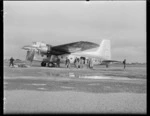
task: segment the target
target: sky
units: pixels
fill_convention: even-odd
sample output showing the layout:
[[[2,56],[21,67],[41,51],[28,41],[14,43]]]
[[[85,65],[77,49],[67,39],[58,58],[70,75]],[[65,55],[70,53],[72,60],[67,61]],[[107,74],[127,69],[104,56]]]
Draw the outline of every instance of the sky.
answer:
[[[72,42],[81,41],[87,41],[96,43],[100,44],[103,39],[109,39],[111,42],[111,52],[113,60],[121,60],[125,59],[129,62],[139,62],[143,63],[146,62],[146,5],[146,1],[92,1],[88,2],[84,1],[4,1],[4,58],[8,58],[12,57],[22,59],[24,60],[26,55],[26,51],[21,48],[25,45],[29,45],[36,41],[40,41],[44,42],[53,46]]]

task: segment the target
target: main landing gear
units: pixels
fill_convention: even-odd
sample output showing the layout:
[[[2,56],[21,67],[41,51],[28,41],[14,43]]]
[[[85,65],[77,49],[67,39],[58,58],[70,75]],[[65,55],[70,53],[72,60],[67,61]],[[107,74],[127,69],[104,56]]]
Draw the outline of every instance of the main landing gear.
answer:
[[[46,65],[49,67],[55,67],[55,64],[51,62],[50,62]]]
[[[45,67],[46,66],[46,62],[42,62],[41,65],[41,66]]]
[[[49,67],[55,67],[55,64],[52,62],[42,62],[41,65],[42,67],[46,67],[46,65]]]

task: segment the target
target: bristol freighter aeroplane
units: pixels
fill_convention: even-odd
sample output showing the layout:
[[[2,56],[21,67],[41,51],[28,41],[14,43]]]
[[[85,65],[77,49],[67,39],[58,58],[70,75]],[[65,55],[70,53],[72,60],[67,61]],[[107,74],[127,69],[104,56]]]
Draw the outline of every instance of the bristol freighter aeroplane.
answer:
[[[59,57],[60,60],[63,60],[67,58],[69,59],[72,64],[77,57],[81,57],[85,59],[87,58],[88,59],[93,58],[98,60],[99,64],[104,64],[108,65],[111,62],[116,62],[118,61],[111,60],[111,55],[110,40],[101,40],[103,41],[99,44],[101,45],[94,43],[85,41],[81,41],[77,42],[69,43],[61,45],[54,46],[47,44],[46,44],[42,42],[33,42],[33,44],[31,45],[27,45],[22,48],[26,50],[27,50],[26,60],[30,61],[31,63],[34,59],[35,61],[35,55],[41,55],[42,57],[46,56],[46,58],[43,58],[42,62],[41,60],[41,66],[46,66],[50,67],[55,66],[56,59],[55,61],[55,59]]]

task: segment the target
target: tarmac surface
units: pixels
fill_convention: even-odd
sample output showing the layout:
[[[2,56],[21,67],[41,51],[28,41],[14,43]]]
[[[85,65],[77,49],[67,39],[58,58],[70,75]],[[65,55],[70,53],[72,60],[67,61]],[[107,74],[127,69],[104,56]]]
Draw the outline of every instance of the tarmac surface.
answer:
[[[96,66],[93,70],[85,68],[81,69],[72,68],[68,69],[62,66],[61,68],[57,68],[39,67],[35,65],[31,67],[27,68],[11,68],[6,65],[4,67],[4,114],[19,113],[81,113],[122,113],[133,113],[131,114],[138,113],[143,114],[147,113],[147,87],[146,66],[140,65],[133,65],[127,66],[127,69],[123,70],[123,66],[113,65],[106,69],[105,66]]]

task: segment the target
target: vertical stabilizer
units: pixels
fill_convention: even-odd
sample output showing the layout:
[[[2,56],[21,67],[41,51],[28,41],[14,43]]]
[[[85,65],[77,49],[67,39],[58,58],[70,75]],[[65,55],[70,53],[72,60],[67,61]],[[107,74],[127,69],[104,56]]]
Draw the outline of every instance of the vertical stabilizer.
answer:
[[[99,57],[105,58],[103,59],[110,60],[111,58],[111,47],[110,43],[111,45],[110,40],[102,40],[101,44],[100,45],[100,46],[96,52],[101,56]]]

